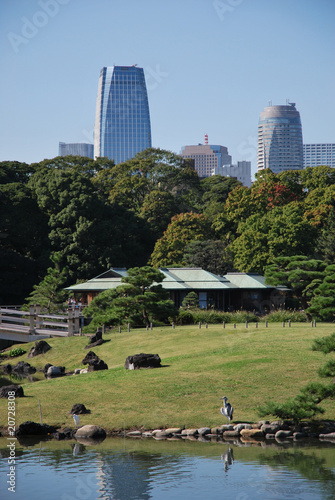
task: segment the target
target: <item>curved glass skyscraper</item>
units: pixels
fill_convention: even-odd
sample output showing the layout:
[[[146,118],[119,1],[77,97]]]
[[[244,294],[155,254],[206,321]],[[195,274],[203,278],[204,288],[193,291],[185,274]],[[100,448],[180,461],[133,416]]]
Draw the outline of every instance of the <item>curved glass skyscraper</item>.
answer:
[[[289,103],[286,105],[278,105],[266,107],[260,115],[258,130],[257,169],[260,170],[268,168],[277,173],[287,170],[303,169],[303,148],[302,129],[300,115],[295,106],[295,103]]]
[[[94,157],[107,157],[117,164],[132,158],[139,152],[151,146],[151,130],[148,99],[143,69],[135,66],[115,66],[101,68],[97,98],[94,137]]]

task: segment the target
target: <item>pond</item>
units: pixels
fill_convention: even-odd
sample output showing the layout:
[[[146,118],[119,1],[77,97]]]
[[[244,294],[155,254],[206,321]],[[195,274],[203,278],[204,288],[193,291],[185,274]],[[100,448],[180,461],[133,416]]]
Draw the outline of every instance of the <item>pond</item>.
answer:
[[[102,443],[89,445],[74,441],[52,441],[33,442],[0,438],[1,461],[0,470],[0,485],[1,499],[23,500],[45,498],[49,500],[119,500],[180,499],[185,500],[206,499],[213,500],[220,499],[251,500],[261,498],[267,500],[330,500],[335,498],[335,443],[314,441],[265,444],[256,442],[235,444],[222,442],[183,439],[159,441],[152,439],[106,438]],[[15,494],[7,489],[11,487],[10,479],[14,484]],[[9,463],[15,454],[15,466]]]

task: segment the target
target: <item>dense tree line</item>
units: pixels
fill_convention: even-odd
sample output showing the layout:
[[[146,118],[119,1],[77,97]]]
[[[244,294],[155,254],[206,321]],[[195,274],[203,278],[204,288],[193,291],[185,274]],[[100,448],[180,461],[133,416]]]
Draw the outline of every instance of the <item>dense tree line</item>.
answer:
[[[138,154],[134,159],[118,165],[104,158],[93,160],[81,157],[58,157],[31,165],[17,162],[0,162],[0,242],[1,246],[0,303],[21,303],[32,293],[38,294],[40,286],[59,282],[59,288],[91,278],[112,266],[128,268],[150,264],[154,267],[190,265],[201,266],[215,273],[224,273],[231,270],[265,273],[274,285],[283,281],[293,289],[300,305],[311,307],[324,298],[326,292],[335,280],[333,266],[335,262],[335,170],[324,166],[274,174],[268,170],[258,173],[251,188],[247,188],[235,179],[217,176],[200,180],[190,162],[171,152],[152,148]],[[294,273],[294,261],[304,275],[303,283]],[[279,273],[284,272],[287,281]]]

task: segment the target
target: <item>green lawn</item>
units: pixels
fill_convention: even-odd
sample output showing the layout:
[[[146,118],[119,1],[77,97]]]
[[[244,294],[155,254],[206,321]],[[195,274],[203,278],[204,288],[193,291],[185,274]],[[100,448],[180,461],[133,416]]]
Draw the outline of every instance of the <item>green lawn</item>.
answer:
[[[233,325],[211,325],[207,328],[194,326],[156,328],[152,331],[140,330],[105,335],[106,343],[91,349],[108,364],[109,370],[47,380],[39,373],[41,380],[35,383],[23,382],[25,397],[16,399],[16,425],[28,420],[40,422],[39,399],[42,407],[43,423],[74,427],[73,421],[69,411],[74,403],[83,403],[92,413],[81,417],[81,424],[94,423],[111,430],[116,429],[144,428],[149,429],[172,426],[200,427],[220,425],[226,421],[219,411],[222,396],[226,395],[233,406],[235,421],[258,421],[256,407],[267,400],[282,402],[296,395],[300,388],[312,381],[318,380],[317,369],[334,355],[325,356],[321,353],[312,351],[311,346],[313,339],[334,333],[335,326],[331,324],[319,324],[315,329],[308,324],[295,323],[290,327],[271,322],[268,328],[261,322],[256,329],[255,324],[239,325],[234,330]],[[45,354],[28,360],[27,354],[9,361],[14,364],[21,360],[27,361],[37,368],[43,368],[46,363],[65,366],[67,371],[85,367],[80,363],[86,354],[87,337],[49,338],[52,349]],[[160,354],[163,368],[129,371],[123,368],[126,357],[142,352]],[[7,399],[0,399],[0,426],[7,426]],[[334,401],[327,401],[321,404],[327,411],[322,418],[335,419]],[[28,352],[32,344],[21,344]]]

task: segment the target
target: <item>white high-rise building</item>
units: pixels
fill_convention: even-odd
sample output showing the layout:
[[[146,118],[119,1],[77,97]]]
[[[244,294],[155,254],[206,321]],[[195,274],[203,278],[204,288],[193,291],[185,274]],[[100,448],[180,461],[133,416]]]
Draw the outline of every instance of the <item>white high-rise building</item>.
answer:
[[[318,144],[303,144],[303,152],[304,168],[325,165],[330,167],[335,168],[335,144],[320,143]]]
[[[303,150],[302,129],[300,115],[295,106],[295,103],[287,103],[287,105],[277,105],[266,107],[260,115],[258,130],[258,138],[257,167],[258,171],[268,168],[277,173],[288,170],[295,170],[303,168]]]
[[[247,187],[251,187],[251,161],[238,161],[237,164],[230,165],[226,165],[222,167],[215,168],[213,175],[221,175],[227,177],[231,177],[235,178],[240,181],[243,185]]]

